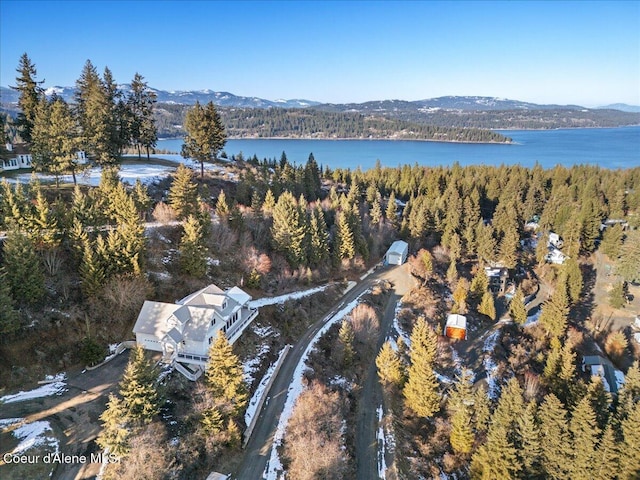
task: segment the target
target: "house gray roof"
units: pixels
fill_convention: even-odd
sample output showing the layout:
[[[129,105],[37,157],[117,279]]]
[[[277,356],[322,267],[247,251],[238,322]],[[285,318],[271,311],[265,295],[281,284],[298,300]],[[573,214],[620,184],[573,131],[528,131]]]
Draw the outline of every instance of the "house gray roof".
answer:
[[[162,339],[172,327],[167,321],[175,312],[181,308],[181,305],[150,301],[145,301],[136,322],[132,332],[154,335],[157,339]]]

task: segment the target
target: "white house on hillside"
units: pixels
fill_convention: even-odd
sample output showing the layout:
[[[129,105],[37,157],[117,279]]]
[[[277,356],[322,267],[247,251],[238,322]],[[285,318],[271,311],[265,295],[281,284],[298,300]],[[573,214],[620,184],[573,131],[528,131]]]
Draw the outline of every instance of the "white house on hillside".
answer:
[[[133,330],[137,343],[146,349],[163,353],[163,362],[172,365],[189,379],[196,380],[202,373],[207,365],[209,348],[220,331],[225,334],[230,343],[234,343],[243,331],[258,314],[258,310],[249,306],[251,296],[236,286],[226,291],[212,284],[188,296],[174,304],[151,301],[145,301]]]
[[[6,143],[6,148],[10,153],[11,155],[8,159],[0,161],[0,171],[7,170],[15,170],[32,168],[32,155],[28,148],[27,144],[14,144]],[[87,163],[86,153],[83,151],[78,151],[76,155],[76,164],[83,165]]]

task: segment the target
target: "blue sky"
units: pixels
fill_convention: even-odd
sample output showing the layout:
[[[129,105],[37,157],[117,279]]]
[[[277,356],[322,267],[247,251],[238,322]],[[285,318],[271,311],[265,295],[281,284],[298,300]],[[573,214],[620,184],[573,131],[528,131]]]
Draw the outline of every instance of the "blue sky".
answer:
[[[14,85],[19,55],[28,52],[46,86],[73,86],[87,58],[101,71],[108,65],[119,83],[129,82],[137,70],[152,87],[168,90],[210,89],[269,99],[299,98],[338,103],[385,99],[415,100],[446,95],[496,96],[538,103],[576,104],[594,106],[618,102],[640,105],[640,1],[574,2],[432,2],[321,2],[125,1],[36,1],[0,0],[0,86]]]

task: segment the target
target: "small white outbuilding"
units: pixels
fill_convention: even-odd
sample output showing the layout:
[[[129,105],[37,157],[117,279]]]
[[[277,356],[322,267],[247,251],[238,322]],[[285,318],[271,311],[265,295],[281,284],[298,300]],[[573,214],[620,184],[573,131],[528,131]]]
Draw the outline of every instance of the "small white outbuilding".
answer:
[[[408,246],[407,242],[397,240],[390,246],[384,257],[384,265],[401,265],[406,261],[408,253]]]

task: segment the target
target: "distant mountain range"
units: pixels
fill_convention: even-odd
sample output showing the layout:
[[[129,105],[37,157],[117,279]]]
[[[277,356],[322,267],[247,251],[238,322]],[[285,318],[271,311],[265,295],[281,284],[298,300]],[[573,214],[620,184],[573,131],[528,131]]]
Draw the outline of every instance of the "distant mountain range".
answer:
[[[403,110],[428,113],[440,110],[466,111],[541,110],[593,110],[577,105],[543,105],[501,98],[476,96],[449,96],[413,101],[393,100],[371,101],[362,103],[330,104],[304,99],[268,100],[256,97],[238,96],[228,92],[219,92],[210,90],[184,91],[171,91],[150,89],[156,93],[158,103],[182,105],[193,105],[197,101],[204,103],[211,101],[218,106],[236,108],[317,108],[327,111],[356,112],[373,114],[384,112]],[[75,87],[62,87],[54,86],[44,90],[47,95],[56,94],[68,102],[73,100]],[[7,106],[18,102],[18,91],[5,87],[0,87],[0,102]],[[635,113],[640,112],[640,106],[617,103],[596,108],[601,109],[609,109]],[[127,84],[121,84],[120,89],[126,94],[131,86]]]

